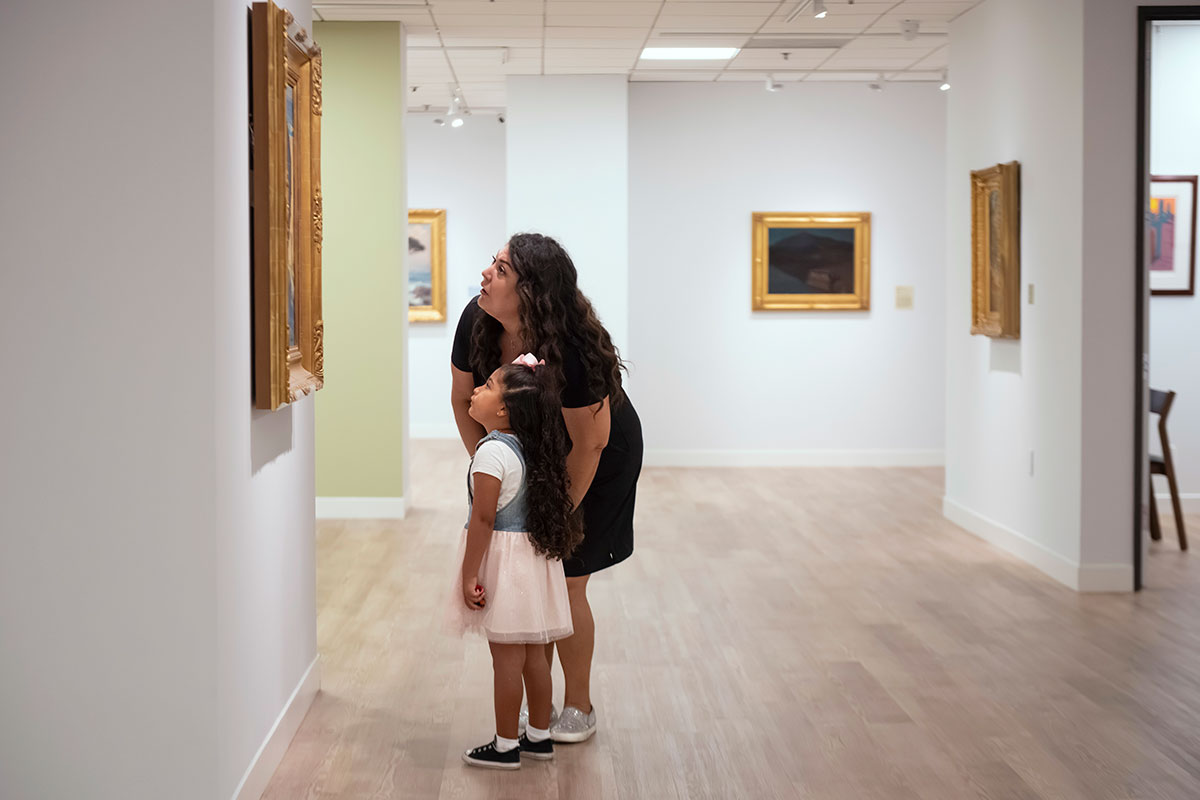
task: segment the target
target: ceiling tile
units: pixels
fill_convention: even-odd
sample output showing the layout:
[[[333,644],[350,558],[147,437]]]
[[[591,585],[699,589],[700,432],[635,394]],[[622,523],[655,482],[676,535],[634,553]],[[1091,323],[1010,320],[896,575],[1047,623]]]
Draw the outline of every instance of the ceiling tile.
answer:
[[[677,16],[682,15],[695,16],[759,16],[764,20],[779,8],[779,2],[764,2],[760,0],[746,0],[742,2],[695,0],[668,0],[663,7],[662,16]]]
[[[787,22],[797,3],[772,0],[482,0],[431,0],[428,8],[396,5],[414,0],[319,0],[313,8],[330,18],[402,20],[410,45],[406,79],[415,87],[409,103],[445,103],[455,74],[470,104],[505,102],[505,76],[543,74],[627,74],[632,81],[762,81],[769,72],[779,82],[850,80],[866,83],[880,73],[907,81],[939,79],[947,58],[948,22],[978,4],[978,0],[828,0],[829,16],[819,21],[806,12]],[[641,47],[744,47],[752,36],[786,40],[773,48],[745,48],[731,61],[664,62],[639,60]],[[785,48],[788,38],[842,39],[834,46]],[[921,35],[910,41],[900,35],[899,24],[904,18],[921,20]],[[448,46],[449,65],[441,42]],[[431,27],[436,19],[440,36]]]

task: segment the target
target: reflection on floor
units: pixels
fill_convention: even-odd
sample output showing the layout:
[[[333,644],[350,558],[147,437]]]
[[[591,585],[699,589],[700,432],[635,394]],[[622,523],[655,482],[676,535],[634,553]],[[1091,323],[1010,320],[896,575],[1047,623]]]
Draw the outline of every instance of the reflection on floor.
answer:
[[[318,599],[323,688],[264,798],[620,798],[624,800],[806,798],[857,800],[1195,798],[1200,784],[1200,578],[1197,556],[1178,553],[1169,521],[1147,564],[1147,590],[1139,595],[1080,596],[943,520],[940,513],[942,474],[938,469],[646,469],[640,488],[636,553],[630,561],[595,576],[591,594],[599,629],[593,688],[601,728],[590,743],[559,747],[555,761],[526,763],[518,773],[466,769],[458,754],[491,736],[490,665],[485,644],[440,636],[440,614],[456,565],[449,563],[464,516],[464,456],[454,443],[423,441],[413,443],[413,511],[404,522],[321,523],[318,534]]]

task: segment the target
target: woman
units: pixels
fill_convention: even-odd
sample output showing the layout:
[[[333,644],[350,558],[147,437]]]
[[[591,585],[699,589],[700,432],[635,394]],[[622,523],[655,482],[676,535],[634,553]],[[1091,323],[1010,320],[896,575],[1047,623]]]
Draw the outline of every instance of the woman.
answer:
[[[578,290],[576,269],[564,249],[554,239],[537,234],[515,235],[482,273],[481,293],[465,307],[457,328],[452,354],[452,405],[459,432],[470,455],[485,432],[468,414],[471,394],[498,367],[527,352],[543,360],[561,394],[564,423],[572,445],[567,461],[571,497],[584,521],[584,541],[564,563],[574,634],[546,647],[546,658],[551,662],[556,643],[565,678],[564,709],[549,731],[556,742],[582,742],[596,731],[596,714],[590,698],[590,673],[594,644],[594,623],[586,592],[589,575],[626,559],[632,553],[634,503],[643,450],[640,421],[621,386],[621,359],[587,298]]]

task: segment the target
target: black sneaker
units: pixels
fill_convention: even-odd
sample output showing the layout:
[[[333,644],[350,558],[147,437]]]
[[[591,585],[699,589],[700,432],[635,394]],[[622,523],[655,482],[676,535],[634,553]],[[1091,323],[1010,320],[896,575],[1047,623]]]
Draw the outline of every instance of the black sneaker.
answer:
[[[515,770],[520,768],[521,747],[519,746],[504,753],[497,751],[494,740],[487,744],[465,752],[462,757],[465,763],[472,766],[495,769]]]
[[[522,733],[519,738],[519,745],[518,749],[521,755],[540,760],[548,760],[553,759],[554,755],[553,740],[549,738],[539,742],[533,742],[528,739],[527,734]]]

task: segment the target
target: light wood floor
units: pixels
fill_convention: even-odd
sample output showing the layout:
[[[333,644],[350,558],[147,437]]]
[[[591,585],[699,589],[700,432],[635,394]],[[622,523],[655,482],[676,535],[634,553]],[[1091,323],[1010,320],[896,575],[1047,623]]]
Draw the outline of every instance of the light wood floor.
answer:
[[[635,556],[594,578],[590,591],[599,627],[593,686],[600,727],[591,743],[559,746],[556,761],[527,763],[515,774],[465,768],[459,753],[491,737],[490,663],[485,643],[446,638],[438,632],[453,551],[464,514],[464,458],[450,443],[416,442],[413,449],[414,508],[405,522],[323,522],[318,529],[318,620],[323,688],[264,797],[273,800],[305,798],[619,798],[623,800],[805,798],[860,800],[1090,800],[1200,797],[1200,553],[1178,553],[1169,516],[1147,567],[1148,590],[1136,596],[1079,596],[941,519],[941,471],[934,469],[646,469],[641,479]],[[1193,537],[1200,542],[1200,517],[1193,517]]]

